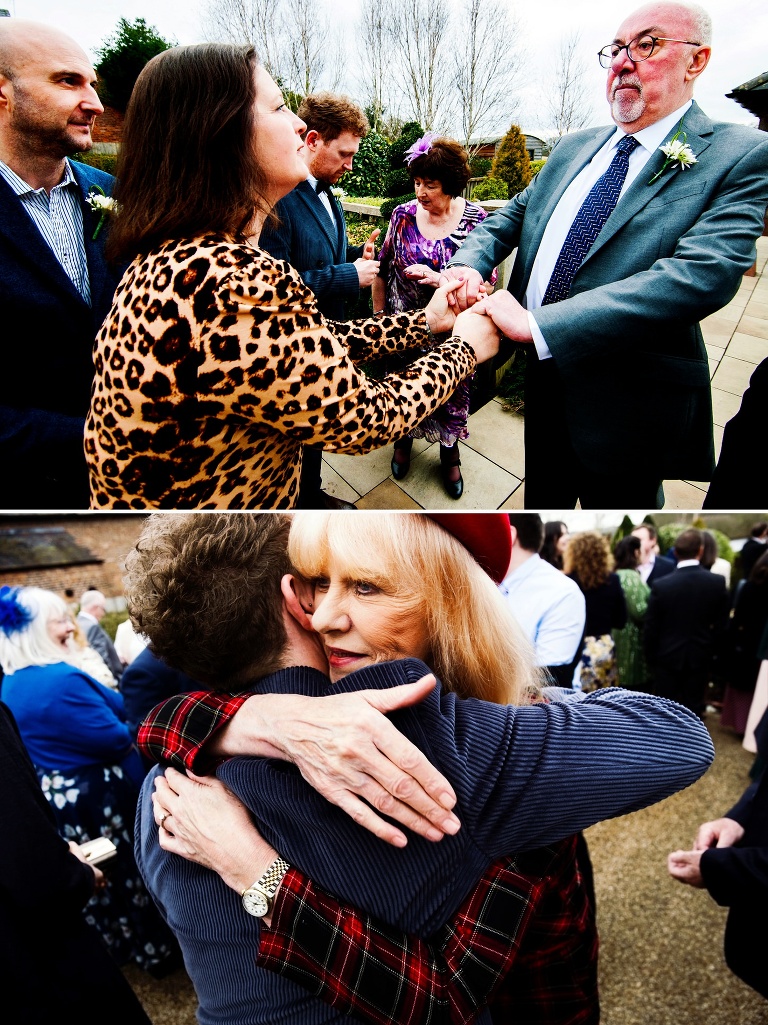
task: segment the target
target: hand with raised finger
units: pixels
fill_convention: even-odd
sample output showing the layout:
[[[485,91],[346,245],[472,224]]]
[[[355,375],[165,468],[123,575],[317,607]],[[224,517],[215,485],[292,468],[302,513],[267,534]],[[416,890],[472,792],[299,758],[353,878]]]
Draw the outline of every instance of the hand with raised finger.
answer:
[[[363,247],[363,260],[375,260],[376,256],[375,247],[375,242],[381,233],[381,229],[376,228],[370,234]]]

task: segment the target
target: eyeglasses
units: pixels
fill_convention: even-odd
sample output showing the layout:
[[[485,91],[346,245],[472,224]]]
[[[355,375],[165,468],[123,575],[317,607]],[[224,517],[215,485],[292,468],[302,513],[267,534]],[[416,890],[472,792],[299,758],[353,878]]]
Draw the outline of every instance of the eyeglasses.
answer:
[[[655,51],[658,43],[662,41],[671,41],[696,46],[702,45],[697,42],[675,39],[668,37],[656,37],[646,34],[624,45],[613,43],[601,49],[597,54],[602,68],[610,68],[612,63],[623,50],[627,51],[628,58],[635,64],[649,59]]]

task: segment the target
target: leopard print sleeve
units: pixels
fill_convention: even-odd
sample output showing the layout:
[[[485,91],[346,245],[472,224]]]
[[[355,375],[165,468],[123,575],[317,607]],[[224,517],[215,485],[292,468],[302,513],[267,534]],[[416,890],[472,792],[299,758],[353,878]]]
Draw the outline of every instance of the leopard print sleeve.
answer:
[[[409,430],[445,401],[459,382],[476,368],[473,348],[456,336],[423,353],[406,370],[379,381],[367,377],[357,365],[357,360],[427,346],[432,336],[427,331],[423,310],[348,323],[326,322],[319,313],[312,294],[291,267],[257,252],[258,276],[252,266],[237,268],[221,292],[221,305],[235,315],[233,326],[253,359],[246,368],[242,386],[233,390],[233,402],[240,403],[244,391],[276,429],[307,442],[322,443],[324,447],[358,454],[376,447]]]
[[[353,326],[326,323],[318,312],[313,296],[290,265],[219,234],[169,242],[133,262],[118,286],[112,308],[96,340],[92,400],[85,432],[85,449],[90,471],[92,507],[103,509],[190,508],[293,508],[298,491],[303,442],[361,454],[404,435],[440,405],[477,365],[472,347],[455,337],[420,355],[407,369],[380,382],[367,378],[355,361],[364,355],[428,345],[422,313],[375,318]]]

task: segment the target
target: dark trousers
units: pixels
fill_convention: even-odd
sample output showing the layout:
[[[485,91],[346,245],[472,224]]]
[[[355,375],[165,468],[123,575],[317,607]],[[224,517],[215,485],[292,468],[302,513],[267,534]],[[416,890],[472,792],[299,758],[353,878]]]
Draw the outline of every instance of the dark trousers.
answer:
[[[633,467],[632,453],[628,451],[626,465],[616,466],[599,473],[587,468],[573,447],[565,414],[565,390],[554,359],[539,361],[532,352],[528,360],[525,391],[525,509],[573,509],[579,500],[583,509],[661,508],[664,501],[662,482],[658,476],[638,472]],[[605,423],[605,431],[610,433],[611,423]]]
[[[705,710],[705,699],[709,673],[709,665],[679,669],[675,667],[658,664],[653,667],[652,675],[651,692],[658,696],[670,699],[688,708],[695,713],[702,716]]]
[[[303,446],[302,467],[296,509],[312,509],[321,507],[319,497],[322,487],[321,467],[323,450],[319,447]]]

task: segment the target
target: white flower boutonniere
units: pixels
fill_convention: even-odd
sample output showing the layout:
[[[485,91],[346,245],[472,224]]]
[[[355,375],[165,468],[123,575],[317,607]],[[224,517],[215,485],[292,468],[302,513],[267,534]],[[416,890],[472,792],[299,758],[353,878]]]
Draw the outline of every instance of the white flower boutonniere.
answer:
[[[687,141],[686,133],[682,131],[682,117],[676,132],[668,143],[660,147],[661,152],[665,155],[665,161],[660,170],[649,180],[648,185],[653,184],[664,172],[671,165],[679,166],[681,170],[685,170],[698,161]]]
[[[333,186],[330,190],[332,194],[336,199],[340,201],[346,198],[346,193],[344,189],[338,186]]]
[[[99,220],[92,236],[92,240],[96,240],[107,216],[117,212],[118,205],[112,196],[108,197],[98,185],[92,185],[86,198],[88,204],[95,213],[100,215]]]

